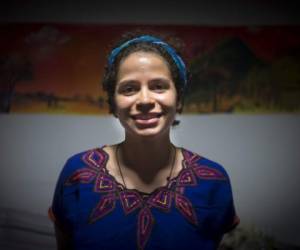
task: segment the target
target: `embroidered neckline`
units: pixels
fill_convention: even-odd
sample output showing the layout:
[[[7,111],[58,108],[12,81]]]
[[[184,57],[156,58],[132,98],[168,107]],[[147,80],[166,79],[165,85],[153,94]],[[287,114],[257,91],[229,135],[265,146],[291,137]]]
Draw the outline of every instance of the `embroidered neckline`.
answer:
[[[185,165],[187,155],[184,152],[184,150],[181,146],[179,149],[181,153],[183,156],[183,158],[181,162],[181,166],[182,166],[179,172],[174,177],[167,179],[167,183],[163,185],[161,185],[155,188],[150,192],[145,192],[141,191],[136,188],[127,188],[124,184],[120,182],[112,175],[107,167],[107,161],[104,165],[103,163],[103,171],[105,171],[107,175],[109,175],[119,187],[123,190],[131,191],[139,193],[139,194],[144,197],[150,196],[157,192],[161,189],[170,188],[171,184],[175,181],[183,170],[189,166],[186,163]],[[102,150],[102,153],[106,155],[108,162],[109,157],[108,153],[103,149],[107,146],[105,145],[97,149]]]
[[[225,180],[227,179],[219,170],[199,163],[200,156],[182,148],[180,148],[183,155],[182,168],[177,175],[169,180],[166,185],[157,187],[151,193],[144,193],[136,189],[130,189],[126,188],[111,175],[106,167],[109,156],[107,152],[102,149],[106,146],[90,150],[82,154],[81,160],[87,165],[78,169],[63,183],[68,186],[78,183],[86,184],[90,183],[94,183],[93,191],[102,194],[98,203],[93,209],[89,217],[89,223],[94,223],[105,216],[110,214],[114,209],[118,200],[122,206],[125,216],[139,209],[137,221],[137,245],[139,250],[144,248],[151,234],[155,219],[152,214],[151,209],[156,208],[164,212],[169,212],[173,203],[181,215],[190,223],[196,227],[198,224],[198,220],[192,204],[184,194],[185,188],[198,185],[198,179],[215,180]]]

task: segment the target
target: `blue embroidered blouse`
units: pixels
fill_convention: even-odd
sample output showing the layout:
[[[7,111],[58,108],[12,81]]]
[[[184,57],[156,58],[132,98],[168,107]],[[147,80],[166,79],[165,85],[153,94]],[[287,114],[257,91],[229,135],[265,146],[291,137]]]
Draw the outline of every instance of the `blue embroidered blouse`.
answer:
[[[195,250],[201,249],[206,250],[217,249],[223,234],[234,228],[239,222],[235,212],[229,177],[223,167],[212,161],[185,149],[181,149],[184,158],[182,162],[183,168],[177,176],[168,181],[167,185],[158,188],[149,194],[143,193],[133,189],[127,189],[121,184],[117,182],[113,176],[109,174],[106,165],[109,155],[101,148],[96,148],[75,155],[68,159],[62,171],[58,180],[51,209],[54,216],[56,225],[63,231],[71,236],[72,242],[72,249],[111,250],[121,249],[126,250],[169,250],[184,249]]]

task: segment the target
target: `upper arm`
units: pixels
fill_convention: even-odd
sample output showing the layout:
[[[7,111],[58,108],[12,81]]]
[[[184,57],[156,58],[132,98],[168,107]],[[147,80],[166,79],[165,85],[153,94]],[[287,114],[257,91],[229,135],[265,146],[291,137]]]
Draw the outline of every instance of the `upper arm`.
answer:
[[[49,218],[53,221],[55,229],[55,233],[57,245],[57,250],[68,250],[72,249],[72,232],[74,228],[74,222],[71,215],[76,214],[76,206],[74,206],[75,202],[75,190],[69,190],[65,185],[66,180],[70,173],[70,169],[72,169],[72,164],[69,159],[64,166],[61,172],[57,181],[53,198],[52,204],[48,212]]]

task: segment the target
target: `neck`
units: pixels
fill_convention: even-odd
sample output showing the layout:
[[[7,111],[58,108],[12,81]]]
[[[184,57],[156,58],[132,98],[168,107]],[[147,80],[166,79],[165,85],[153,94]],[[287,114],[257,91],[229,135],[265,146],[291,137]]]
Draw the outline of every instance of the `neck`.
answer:
[[[137,140],[127,135],[125,140],[121,145],[120,149],[122,157],[122,161],[125,166],[132,169],[136,171],[155,171],[161,169],[170,167],[170,161],[173,153],[173,146],[168,135],[158,140],[154,138],[144,138]]]

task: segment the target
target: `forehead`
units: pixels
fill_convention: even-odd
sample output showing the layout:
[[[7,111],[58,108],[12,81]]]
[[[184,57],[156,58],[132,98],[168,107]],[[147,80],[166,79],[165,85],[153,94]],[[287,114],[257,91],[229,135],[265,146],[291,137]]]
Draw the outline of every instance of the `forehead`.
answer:
[[[164,72],[170,75],[172,75],[171,74],[168,63],[163,57],[158,54],[152,52],[138,51],[130,54],[120,61],[118,72],[119,76],[124,74],[125,73],[129,73],[135,71],[143,71],[148,70]]]

